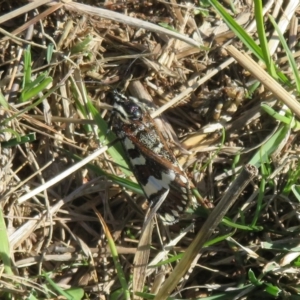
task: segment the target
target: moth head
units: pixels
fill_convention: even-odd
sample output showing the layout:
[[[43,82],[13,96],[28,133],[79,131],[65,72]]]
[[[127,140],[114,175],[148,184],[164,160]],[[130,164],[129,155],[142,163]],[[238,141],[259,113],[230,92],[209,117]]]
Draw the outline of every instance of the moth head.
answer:
[[[113,102],[114,100],[113,108],[113,112],[119,116],[122,121],[126,123],[130,123],[131,120],[135,121],[136,120],[141,120],[143,115],[144,110],[136,98],[132,97],[125,97],[127,96],[121,94],[116,91],[113,91]]]

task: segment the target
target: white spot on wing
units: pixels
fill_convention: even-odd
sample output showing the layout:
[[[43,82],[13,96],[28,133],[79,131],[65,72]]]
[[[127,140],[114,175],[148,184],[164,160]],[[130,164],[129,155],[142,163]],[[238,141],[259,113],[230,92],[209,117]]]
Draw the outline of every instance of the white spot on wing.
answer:
[[[178,205],[177,204],[177,208],[179,211],[183,211],[184,210],[183,207],[182,207]]]
[[[177,211],[175,210],[171,210],[172,214],[176,217],[179,217],[179,215]]]
[[[157,193],[159,190],[164,189],[169,189],[170,183],[174,180],[176,176],[174,172],[171,170],[170,169],[168,173],[162,172],[162,179],[158,179],[152,176],[149,177],[148,180],[147,184],[144,186],[143,187],[146,194],[149,197],[153,194]]]
[[[184,200],[189,200],[187,195],[185,194],[183,194],[182,197]]]
[[[185,187],[181,187],[182,192],[186,194],[187,194],[187,189]]]
[[[162,219],[165,223],[170,224],[174,224],[176,220],[175,221],[175,217],[168,213],[165,213],[164,217],[162,214],[161,217]]]
[[[132,165],[145,165],[146,163],[146,158],[145,160],[144,156],[139,155],[141,156],[134,158],[135,159],[130,158],[130,163],[131,161]]]
[[[130,158],[129,156],[130,161],[132,164],[133,165],[144,165],[146,164],[146,160],[144,156],[140,155],[140,156],[134,158]],[[127,137],[126,137],[124,141],[124,145],[126,149],[127,150],[134,149],[136,148],[132,141]]]
[[[123,142],[125,147],[127,150],[134,149],[135,149],[135,146],[131,140],[127,137],[123,140],[125,141]]]
[[[179,175],[180,180],[185,184],[188,183],[188,179],[184,176],[183,175]]]

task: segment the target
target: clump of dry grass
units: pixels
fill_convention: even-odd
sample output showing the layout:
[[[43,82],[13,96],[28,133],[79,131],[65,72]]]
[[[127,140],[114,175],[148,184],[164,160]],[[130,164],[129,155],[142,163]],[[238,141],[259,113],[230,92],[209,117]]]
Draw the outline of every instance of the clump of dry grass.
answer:
[[[298,214],[298,129],[299,105],[291,94],[299,93],[299,83],[292,57],[272,34],[271,23],[266,17],[266,28],[259,27],[259,4],[255,9],[260,46],[256,45],[217,4],[199,7],[199,3],[182,4],[171,1],[146,1],[106,2],[99,7],[71,2],[43,5],[42,1],[33,2],[18,9],[18,0],[1,4],[1,99],[1,182],[0,241],[2,297],[52,298],[56,295],[76,299],[103,299],[109,294],[111,299],[147,298],[164,299],[170,292],[178,298],[211,298],[250,299],[258,296],[270,299],[276,296],[297,297],[299,293],[298,256],[299,219]],[[201,207],[193,212],[194,220],[185,220],[166,228],[153,220],[146,229],[142,230],[145,213],[143,209],[144,197],[127,166],[122,148],[114,143],[115,135],[107,130],[110,115],[108,91],[118,89],[142,99],[152,101],[156,109],[152,116],[163,114],[160,129],[170,132],[170,144],[204,200],[212,206],[210,214]],[[292,17],[297,7],[297,2],[284,4],[284,14],[276,7],[265,7],[265,12],[272,12],[297,59],[297,17]],[[228,9],[240,25],[256,40],[252,0]],[[238,174],[246,163],[260,170],[240,183]],[[263,30],[269,33],[269,55],[264,53]],[[275,63],[270,59],[276,50]],[[243,43],[235,39],[237,34]]]

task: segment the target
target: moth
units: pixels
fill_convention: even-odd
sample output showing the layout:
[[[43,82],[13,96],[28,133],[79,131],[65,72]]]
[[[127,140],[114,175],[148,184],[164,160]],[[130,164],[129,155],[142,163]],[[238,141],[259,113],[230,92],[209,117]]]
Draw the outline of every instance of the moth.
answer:
[[[119,138],[128,157],[129,163],[136,178],[149,202],[150,208],[154,208],[157,204],[160,205],[157,212],[160,217],[165,224],[170,225],[176,223],[188,207],[195,201],[191,193],[192,186],[189,181],[185,173],[178,163],[174,155],[168,146],[166,141],[161,133],[156,126],[155,122],[151,117],[145,106],[134,97],[128,97],[116,91],[112,92],[113,103],[112,126],[113,130]]]

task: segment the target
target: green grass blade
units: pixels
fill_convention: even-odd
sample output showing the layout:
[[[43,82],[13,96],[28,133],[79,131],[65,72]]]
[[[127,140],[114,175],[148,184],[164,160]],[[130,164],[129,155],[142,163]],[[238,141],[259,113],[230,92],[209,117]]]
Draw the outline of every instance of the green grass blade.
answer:
[[[80,53],[85,52],[88,47],[87,47],[89,43],[93,40],[92,36],[88,36],[81,42],[80,42],[74,46],[72,47],[70,51],[72,55],[78,53]]]
[[[83,115],[87,118],[92,118],[96,123],[98,127],[98,136],[101,143],[104,144],[111,143],[117,139],[116,135],[112,131],[108,130],[108,125],[106,121],[102,118],[99,112],[95,107],[85,91],[85,87],[82,88],[82,92],[85,93],[84,97],[86,100],[86,106],[83,105],[80,100],[77,91],[74,86],[73,91],[73,96],[76,102],[77,107]],[[132,176],[132,173],[126,159],[126,155],[121,144],[116,142],[113,146],[109,147],[108,152],[112,158],[113,162],[117,164],[122,169],[123,173],[127,176]]]
[[[4,107],[6,109],[10,108],[9,107],[8,103],[5,98],[1,92],[0,90],[0,106]]]
[[[109,245],[114,263],[117,272],[116,272],[123,290],[123,297],[122,299],[130,300],[130,294],[128,284],[126,280],[126,277],[123,271],[123,269],[120,262],[116,246],[112,236],[105,222],[100,213],[98,213],[95,209],[95,212],[97,215],[102,225],[102,227]]]
[[[119,177],[115,175],[108,173],[104,171],[100,168],[99,167],[92,164],[87,164],[86,166],[96,174],[99,176],[105,176],[109,179],[113,181],[114,183],[118,184],[123,187],[132,191],[137,194],[144,195],[143,191],[140,186],[136,183],[128,179]],[[71,153],[63,149],[60,149],[62,152],[67,153],[70,157],[76,161],[80,161],[82,158]]]
[[[269,158],[272,153],[277,149],[281,142],[285,139],[286,135],[290,129],[290,125],[284,125],[279,128],[275,133],[255,154],[249,162],[249,164],[251,164],[257,167],[260,167],[261,163],[264,162],[269,162]]]
[[[257,198],[256,209],[254,216],[252,220],[251,226],[255,226],[257,222],[261,212],[263,204],[263,200],[265,196],[266,181],[265,178],[262,178],[260,183],[258,199]],[[263,168],[263,163],[262,165],[262,170]]]
[[[13,275],[12,266],[11,264],[10,253],[9,241],[7,233],[6,226],[3,212],[1,207],[0,210],[0,256],[4,266],[4,270],[6,274],[11,275]]]
[[[22,84],[23,90],[31,81],[31,76],[32,72],[31,65],[31,51],[30,44],[24,51],[24,69],[23,86]]]
[[[58,285],[44,272],[42,274],[53,289],[59,293],[60,295],[64,297],[68,300],[81,300],[80,295],[83,295],[84,293],[83,289],[78,288],[74,288],[70,290],[74,292],[68,293],[68,290],[64,290]],[[73,291],[75,290],[76,292]],[[75,295],[76,297],[73,296]]]
[[[54,47],[53,43],[50,43],[47,47],[46,59],[48,64],[50,64],[52,59],[53,51]]]
[[[25,89],[21,94],[20,100],[22,101],[20,102],[24,102],[28,100],[37,96],[39,95],[37,94],[41,92],[53,81],[52,77],[46,76],[45,74],[41,74],[36,80],[30,84],[30,88]],[[37,85],[34,83],[38,82]]]
[[[264,283],[262,281],[257,278],[254,272],[253,272],[250,268],[248,272],[248,277],[251,283],[255,285],[256,286],[260,286]]]
[[[35,79],[32,81],[27,82],[23,89],[22,93],[25,93],[29,91],[34,88],[34,87],[38,85],[44,80],[45,80],[48,75],[48,74],[44,72],[44,73],[39,74],[39,76]]]
[[[208,0],[211,4],[218,12],[229,27],[235,34],[253,54],[260,60],[266,63],[265,60],[265,53],[263,53],[262,49],[258,46],[249,34],[231,17],[218,1],[214,0]],[[290,83],[288,79],[283,73],[279,71],[275,72],[275,67],[273,67],[274,63],[270,63],[270,70],[272,71],[271,76],[274,72],[274,78],[280,78],[280,79],[283,83],[289,85],[290,87]]]
[[[56,86],[52,88],[44,95],[42,97],[32,104],[27,106],[26,108],[19,112],[15,114],[8,118],[7,118],[0,123],[0,125],[4,125],[11,121],[12,120],[32,109],[41,103],[42,103],[42,101],[48,97],[59,88],[59,85]]]
[[[271,58],[271,57],[265,31],[264,27],[265,27],[264,21],[263,18],[263,13],[262,4],[261,0],[256,0],[254,1],[254,5],[255,13],[254,11],[255,19],[256,19],[257,31],[260,43],[260,47],[261,47],[264,59],[268,72],[273,78],[278,79],[278,77],[275,69],[275,65]]]
[[[286,54],[294,76],[298,93],[299,95],[300,93],[300,78],[298,68],[292,53],[289,48],[284,37],[274,19],[270,14],[269,17],[269,18],[275,29],[277,33],[281,43],[284,49]]]
[[[105,175],[108,179],[112,180],[113,182],[122,186],[125,188],[130,190],[141,195],[144,195],[144,193],[140,186],[136,183],[128,179],[122,178],[112,174],[106,173],[102,170],[94,165],[88,164],[87,166],[92,169],[97,174]]]
[[[285,113],[287,114],[283,115],[277,112],[271,107],[267,104],[266,103],[262,103],[261,106],[262,109],[271,116],[275,119],[285,124],[289,125],[291,129],[298,131],[300,128],[300,122],[299,122],[296,120],[294,118],[291,113],[287,112]]]
[[[107,122],[103,119],[98,111],[93,105],[89,99],[87,105],[87,106],[95,121],[99,129],[99,138],[101,143],[104,143],[106,141],[110,143],[117,139],[116,135],[111,131],[108,132],[108,127]],[[119,143],[114,144],[116,145],[111,146],[108,150],[108,152],[111,156],[114,162],[115,163],[121,167],[124,174],[128,176],[132,176],[132,173],[128,164],[126,159],[126,155],[121,144]]]
[[[265,290],[267,293],[277,298],[280,294],[282,291],[278,286],[274,286],[273,284],[266,283],[265,286],[266,284]]]
[[[261,49],[255,42],[252,38],[227,12],[218,1],[214,0],[208,0],[211,4],[217,11],[222,17],[223,19],[229,27],[235,34],[246,46],[259,60],[264,61],[264,57],[263,53]]]
[[[292,185],[291,189],[294,195],[300,204],[300,185]]]
[[[291,191],[292,191],[297,199],[299,199],[295,193],[293,192],[297,191],[294,189],[293,191],[293,187],[297,187],[295,186],[299,183],[300,173],[300,165],[298,164],[293,168],[289,169],[287,181],[284,188],[283,189],[283,194],[285,195],[289,195]]]
[[[12,130],[8,129],[2,131],[8,131],[12,132],[17,136],[19,137],[12,139],[11,139],[8,141],[1,142],[1,147],[4,148],[9,148],[17,146],[15,145],[20,145],[28,142],[32,142],[36,140],[36,133],[31,133],[24,136],[20,137],[18,133]]]
[[[237,223],[230,220],[229,218],[225,217],[224,217],[222,221],[222,225],[223,224],[227,226],[232,228],[241,230],[246,231],[262,231],[264,227],[260,226],[246,225]]]

